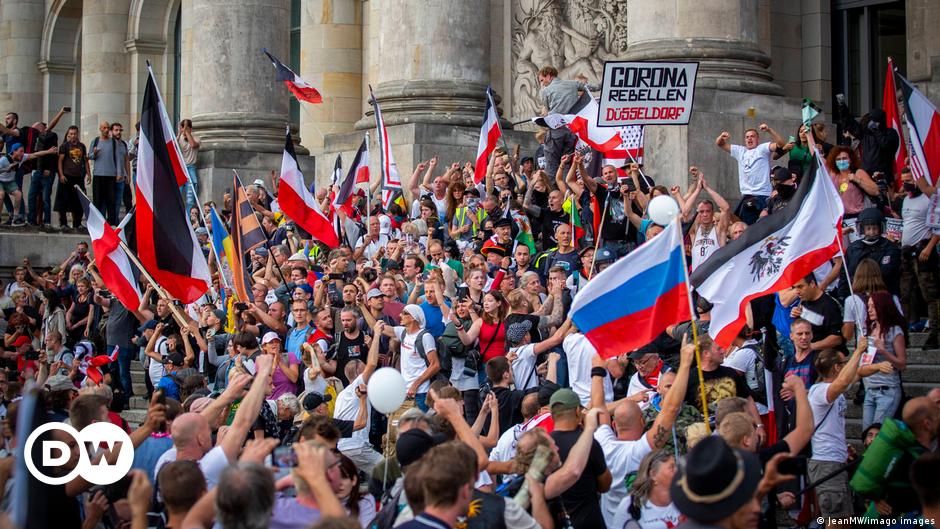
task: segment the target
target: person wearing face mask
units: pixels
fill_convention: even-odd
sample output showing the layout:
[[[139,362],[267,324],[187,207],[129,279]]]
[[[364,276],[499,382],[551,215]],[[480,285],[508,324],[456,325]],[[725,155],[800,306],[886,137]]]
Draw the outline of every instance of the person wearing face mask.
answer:
[[[845,262],[850,277],[854,279],[856,269],[861,261],[866,258],[874,260],[882,270],[882,275],[889,291],[895,295],[900,295],[901,259],[901,251],[898,246],[884,237],[885,229],[885,218],[877,208],[867,208],[858,214],[856,225],[860,238],[850,244],[845,251]],[[840,285],[840,295],[849,296],[848,282],[842,281]]]
[[[927,224],[927,217],[930,206],[930,197],[923,190],[924,183],[922,178],[916,182],[909,168],[904,168],[900,174],[906,194],[902,203],[903,230],[901,240],[901,303],[909,322],[918,322],[922,314],[918,313],[918,305],[913,301],[918,291],[926,306],[929,323],[929,332],[927,344],[923,347],[936,347],[938,343],[938,328],[940,321],[940,265],[936,248],[940,235],[940,230],[930,228]]]
[[[896,176],[894,168],[895,156],[900,144],[900,138],[895,130],[886,126],[887,121],[884,110],[874,107],[867,115],[868,119],[857,120],[851,116],[851,112],[845,103],[844,98],[837,97],[835,120],[843,130],[849,133],[858,140],[861,153],[861,161],[860,166],[869,174],[880,172],[884,174],[889,186],[893,185]]]
[[[861,167],[860,161],[856,152],[845,146],[837,146],[832,149],[826,159],[826,164],[833,183],[840,195],[844,208],[844,218],[849,219],[855,218],[865,208],[873,204],[872,198],[878,196],[880,192],[878,186],[872,179],[869,173]]]
[[[769,199],[765,208],[761,213],[761,218],[777,212],[785,208],[795,193],[797,188],[797,176],[788,169],[777,165],[771,172],[771,176],[774,192],[773,196]]]

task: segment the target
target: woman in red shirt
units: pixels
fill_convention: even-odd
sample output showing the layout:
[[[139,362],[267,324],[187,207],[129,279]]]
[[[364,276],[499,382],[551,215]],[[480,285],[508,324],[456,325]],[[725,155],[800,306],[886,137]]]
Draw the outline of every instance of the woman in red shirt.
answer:
[[[495,357],[505,355],[505,334],[506,330],[504,321],[508,312],[508,304],[502,294],[498,291],[490,291],[483,296],[483,312],[482,317],[471,311],[472,325],[468,330],[458,327],[458,335],[464,344],[470,346],[478,339],[480,349],[484,363]]]

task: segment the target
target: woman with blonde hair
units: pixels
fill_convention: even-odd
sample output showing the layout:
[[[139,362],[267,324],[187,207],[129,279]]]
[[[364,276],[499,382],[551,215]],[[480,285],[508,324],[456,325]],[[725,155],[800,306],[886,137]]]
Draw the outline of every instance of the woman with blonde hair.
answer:
[[[683,517],[672,501],[669,488],[676,471],[676,463],[673,453],[663,450],[657,450],[647,454],[641,462],[629,494],[619,503],[612,527],[628,529],[663,529],[677,526]]]

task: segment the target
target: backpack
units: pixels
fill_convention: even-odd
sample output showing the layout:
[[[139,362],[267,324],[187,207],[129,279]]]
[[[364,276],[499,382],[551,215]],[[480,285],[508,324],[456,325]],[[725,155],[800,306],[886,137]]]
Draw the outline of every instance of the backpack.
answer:
[[[435,338],[435,344],[440,366],[440,370],[427,382],[432,383],[438,380],[449,380],[450,373],[452,369],[452,359],[448,353],[448,348],[443,344],[439,338]],[[423,343],[423,336],[430,332],[422,328],[417,334],[415,338],[415,350],[428,367],[429,361]],[[399,336],[399,340],[403,342],[405,334],[404,330]],[[445,355],[446,357],[446,368],[447,370],[445,375]]]

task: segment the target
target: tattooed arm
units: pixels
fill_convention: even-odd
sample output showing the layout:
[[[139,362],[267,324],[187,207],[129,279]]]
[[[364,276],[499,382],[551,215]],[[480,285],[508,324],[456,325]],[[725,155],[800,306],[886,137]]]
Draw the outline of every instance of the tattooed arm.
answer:
[[[684,335],[680,358],[680,364],[672,387],[663,399],[661,411],[656,418],[651,428],[646,433],[648,443],[655,450],[663,447],[670,437],[672,428],[676,417],[684,401],[689,378],[689,374],[694,354],[694,345],[686,343]]]

